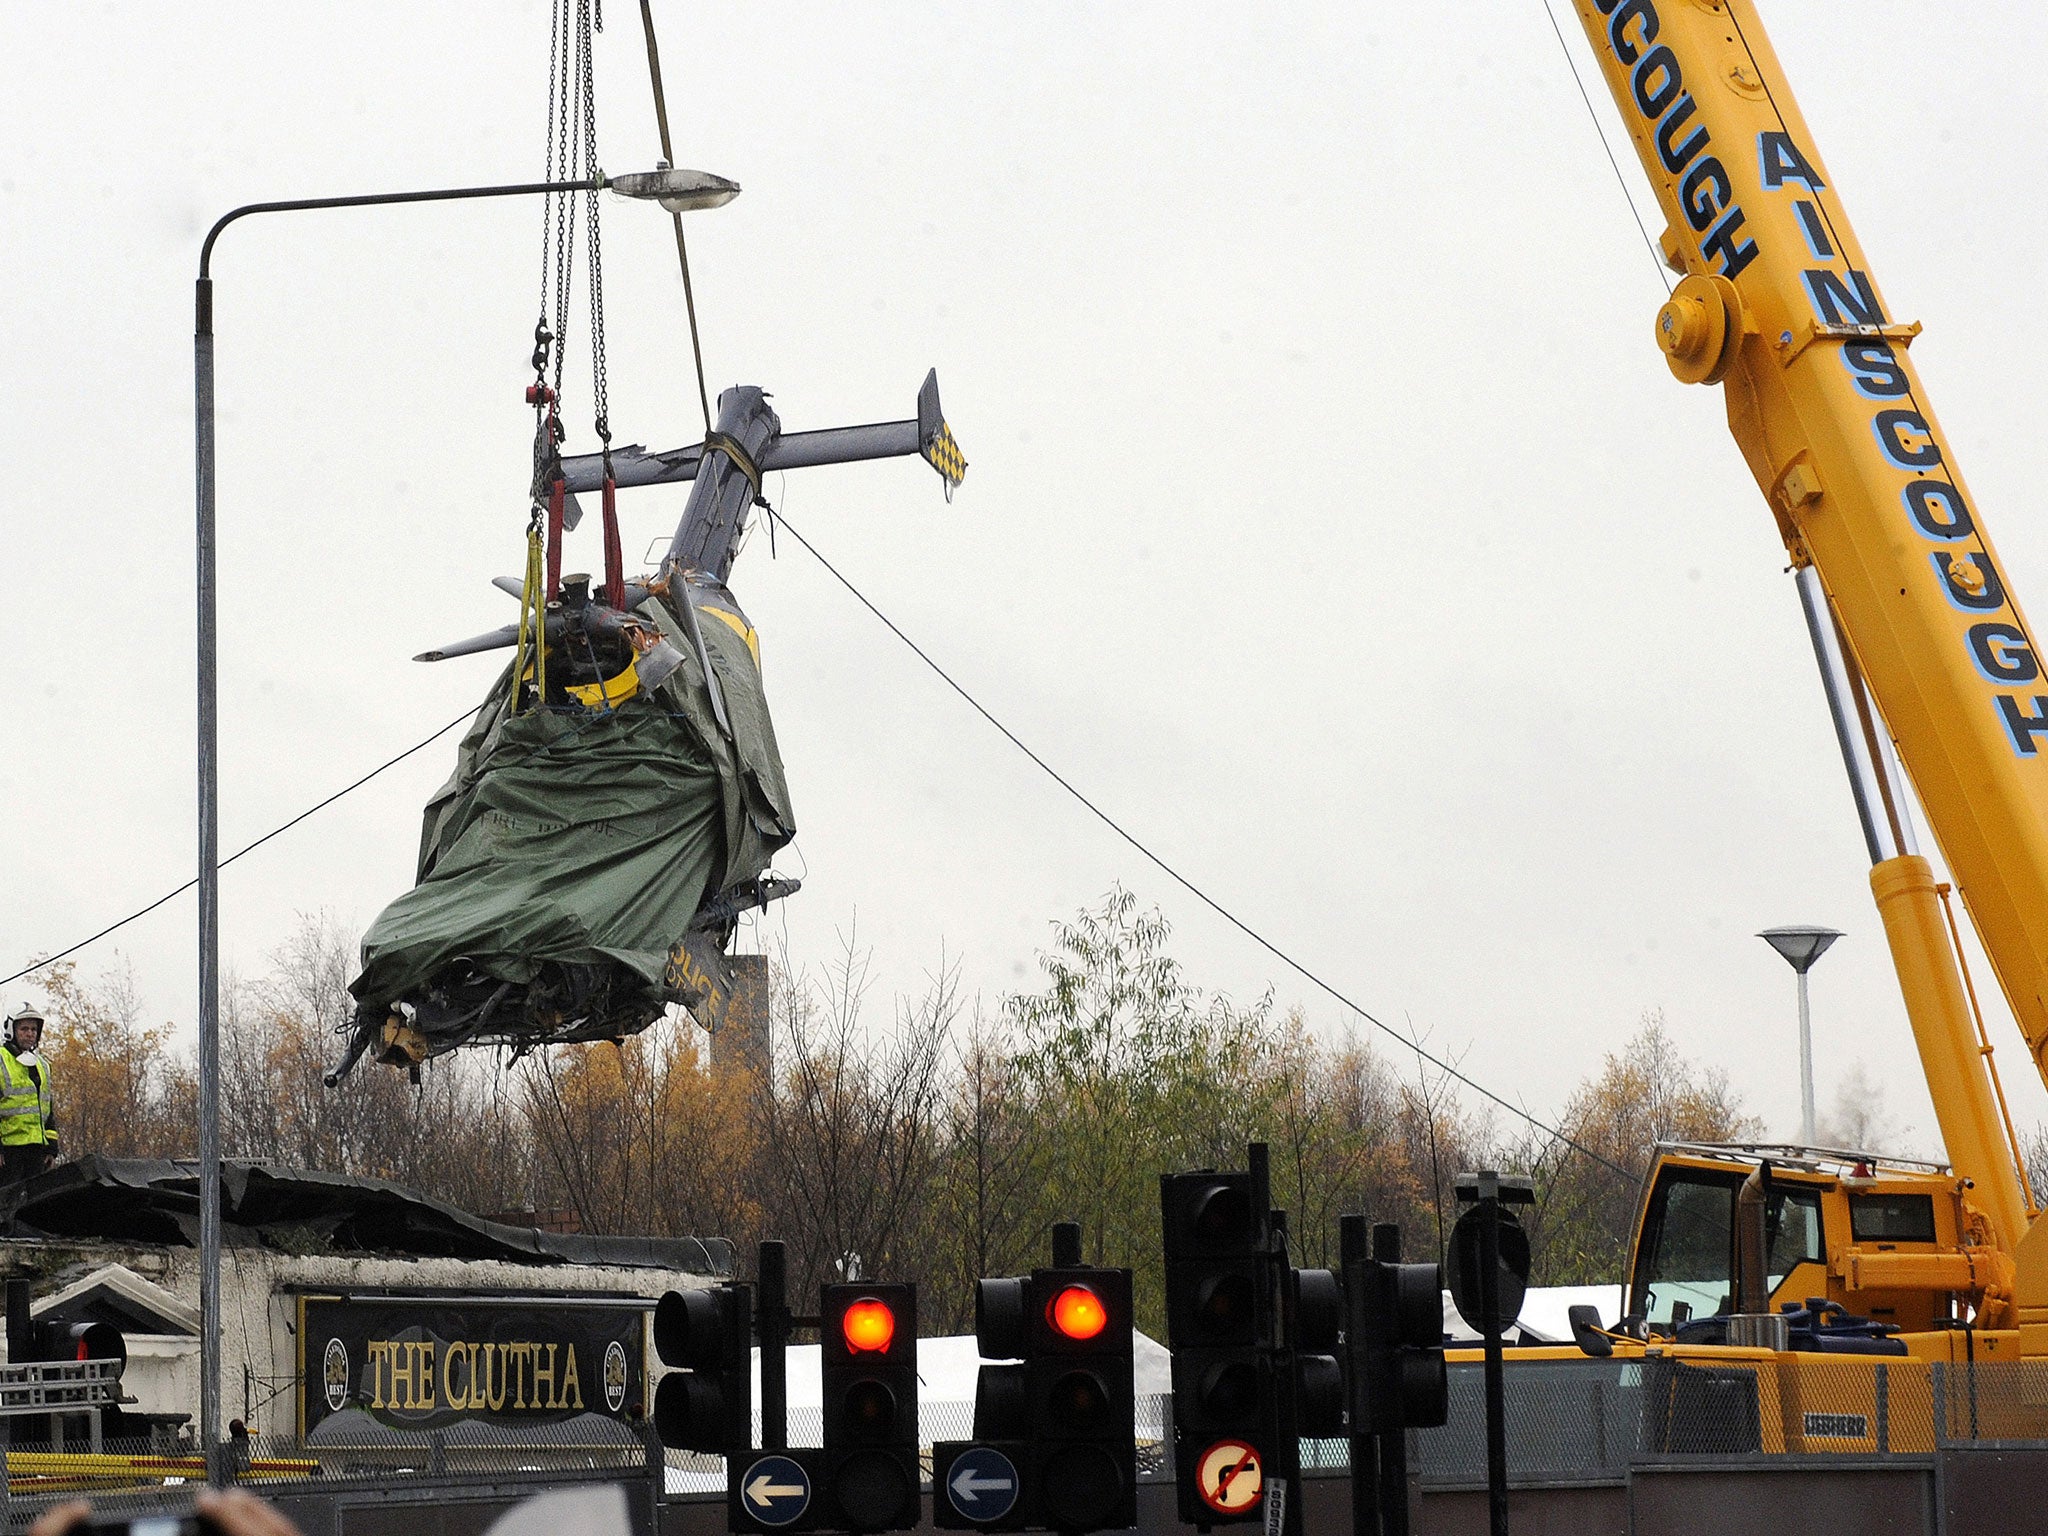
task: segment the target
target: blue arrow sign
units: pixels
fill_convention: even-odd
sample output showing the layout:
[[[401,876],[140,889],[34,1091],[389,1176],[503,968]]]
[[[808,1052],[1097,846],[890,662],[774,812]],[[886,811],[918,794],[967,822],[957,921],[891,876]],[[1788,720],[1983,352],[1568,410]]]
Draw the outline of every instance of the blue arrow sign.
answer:
[[[812,1494],[810,1479],[803,1467],[788,1457],[769,1454],[748,1465],[740,1482],[743,1505],[749,1515],[763,1524],[774,1527],[786,1526],[798,1520],[808,1508]]]
[[[1019,1479],[1014,1465],[1006,1455],[990,1447],[979,1446],[966,1449],[955,1459],[949,1471],[946,1486],[948,1499],[959,1514],[968,1519],[978,1521],[995,1521],[1007,1516],[1017,1503],[1019,1492]]]

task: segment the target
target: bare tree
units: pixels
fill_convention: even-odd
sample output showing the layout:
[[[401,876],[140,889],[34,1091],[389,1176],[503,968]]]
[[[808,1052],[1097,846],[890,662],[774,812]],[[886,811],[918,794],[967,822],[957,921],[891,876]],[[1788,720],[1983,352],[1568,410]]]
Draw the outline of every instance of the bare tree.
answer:
[[[1538,1202],[1530,1230],[1535,1277],[1547,1284],[1600,1283],[1620,1280],[1640,1193],[1640,1180],[1657,1142],[1669,1140],[1718,1141],[1751,1139],[1761,1132],[1760,1122],[1746,1113],[1724,1070],[1704,1068],[1683,1058],[1669,1037],[1660,1011],[1646,1012],[1635,1036],[1574,1092],[1561,1121],[1565,1140],[1527,1143],[1528,1166],[1537,1176]]]
[[[1011,1273],[1032,1267],[1040,1224],[1035,1161],[1043,1128],[1022,1098],[1007,1034],[976,1007],[957,1055],[956,1069],[942,1109],[941,1143],[925,1244],[933,1302],[929,1308],[932,1324],[963,1332],[972,1325],[974,1282],[979,1277]]]
[[[781,966],[774,1006],[781,1080],[757,1098],[763,1205],[781,1218],[780,1235],[790,1244],[791,1284],[799,1295],[819,1281],[857,1272],[915,1276],[924,1259],[916,1241],[918,1216],[932,1183],[944,1086],[945,1042],[958,1005],[956,973],[943,967],[924,999],[899,1004],[893,1030],[871,1032],[861,1022],[871,962],[847,934],[839,957],[815,982]]]
[[[1887,1110],[1883,1085],[1871,1079],[1861,1059],[1851,1063],[1836,1084],[1829,1109],[1815,1127],[1820,1144],[1848,1150],[1898,1153],[1910,1127],[1897,1121]]]
[[[355,1007],[346,985],[356,961],[356,938],[325,912],[305,914],[285,942],[270,954],[268,968],[256,978],[232,980],[223,990],[222,1019],[223,1136],[231,1155],[286,1162],[294,1166],[385,1176],[397,1175],[408,1091],[396,1073],[358,1070],[330,1091],[322,1080]]]

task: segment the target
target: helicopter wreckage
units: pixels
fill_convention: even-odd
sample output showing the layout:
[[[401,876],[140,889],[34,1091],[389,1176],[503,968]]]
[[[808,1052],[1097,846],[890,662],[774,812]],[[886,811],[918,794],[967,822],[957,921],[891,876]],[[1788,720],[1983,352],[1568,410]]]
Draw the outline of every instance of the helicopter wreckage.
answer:
[[[365,1055],[405,1068],[468,1045],[497,1045],[517,1055],[543,1045],[622,1038],[644,1030],[677,1003],[715,1033],[732,994],[727,951],[742,913],[794,893],[800,882],[770,874],[772,856],[796,834],[787,786],[761,679],[758,637],[726,583],[765,471],[918,454],[942,474],[949,499],[967,467],[941,413],[935,371],[923,382],[915,419],[785,435],[762,389],[744,385],[721,394],[716,428],[701,443],[658,454],[635,447],[556,461],[545,574],[535,533],[526,579],[495,582],[522,600],[522,621],[421,655],[423,662],[514,648],[460,743],[454,772],[426,807],[415,886],[385,907],[362,938],[362,971],[349,986],[357,1005],[346,1053],[325,1080],[334,1086]],[[641,583],[622,580],[611,491],[686,480],[695,483],[658,573]],[[606,496],[607,579],[559,575],[560,531],[577,525],[576,493]]]

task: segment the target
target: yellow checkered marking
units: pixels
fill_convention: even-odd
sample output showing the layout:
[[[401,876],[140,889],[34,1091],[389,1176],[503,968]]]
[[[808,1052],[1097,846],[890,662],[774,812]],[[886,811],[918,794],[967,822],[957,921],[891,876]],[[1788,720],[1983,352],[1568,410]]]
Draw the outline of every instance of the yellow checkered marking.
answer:
[[[951,485],[959,485],[964,478],[967,462],[948,425],[941,421],[934,436],[921,452],[927,460]]]

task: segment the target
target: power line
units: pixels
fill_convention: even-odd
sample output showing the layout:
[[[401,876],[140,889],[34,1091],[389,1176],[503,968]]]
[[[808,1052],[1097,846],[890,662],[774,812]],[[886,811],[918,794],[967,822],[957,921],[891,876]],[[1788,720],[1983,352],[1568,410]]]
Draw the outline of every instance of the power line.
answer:
[[[475,710],[466,711],[420,741],[220,861],[223,868],[307,819],[400,762],[424,749],[456,726],[472,718]],[[0,986],[16,981],[67,957],[157,909],[197,885],[196,877],[95,933],[0,980]]]
[[[1383,1022],[1236,915],[1112,817],[1014,733],[884,613],[780,513],[768,507],[770,517],[789,533],[862,605],[995,730],[1118,837],[1221,918],[1317,988],[1422,1059],[1536,1129],[1634,1184],[1638,1176],[1507,1100]]]
[[[1499,1095],[1378,1018],[1223,905],[1117,821],[1006,726],[863,593],[782,514],[769,507],[770,518],[790,533],[820,565],[955,693],[1021,753],[1122,840],[1225,921],[1321,991],[1426,1062],[1563,1145],[1633,1183],[1636,1175]],[[433,733],[221,860],[221,867],[231,864],[418,752],[473,716],[474,710],[466,710]],[[164,905],[197,885],[196,877],[97,932],[0,980],[2,986],[66,958]]]
[[[1653,260],[1660,282],[1669,294],[1672,284],[1661,250],[1646,226],[1604,130],[1548,0],[1538,0],[1550,24],[1598,139],[1615,176],[1631,215]]]

